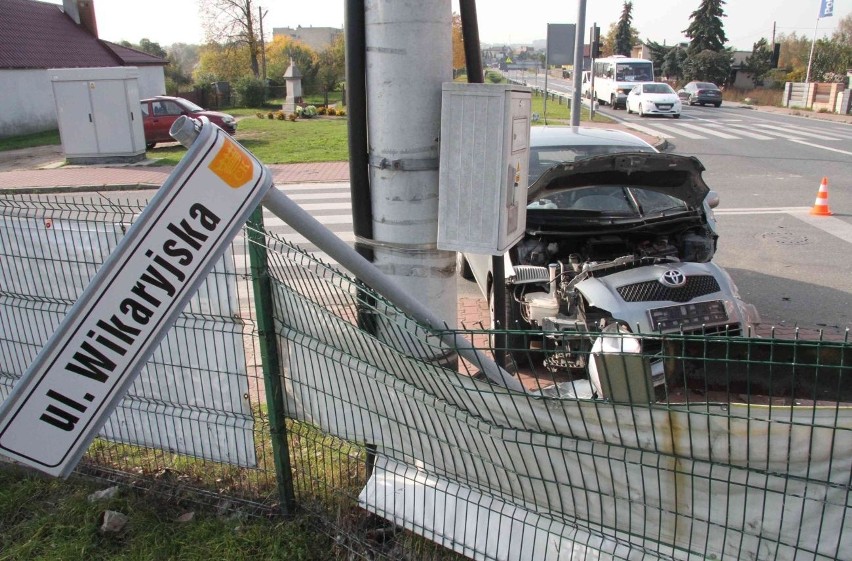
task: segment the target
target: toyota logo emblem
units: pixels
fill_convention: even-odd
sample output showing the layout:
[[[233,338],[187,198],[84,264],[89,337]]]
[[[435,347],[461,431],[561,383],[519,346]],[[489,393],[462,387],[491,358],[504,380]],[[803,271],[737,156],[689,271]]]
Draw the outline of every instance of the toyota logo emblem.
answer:
[[[683,286],[686,282],[686,275],[679,270],[673,269],[665,272],[662,276],[660,280],[661,283],[667,286],[674,287],[679,287]]]

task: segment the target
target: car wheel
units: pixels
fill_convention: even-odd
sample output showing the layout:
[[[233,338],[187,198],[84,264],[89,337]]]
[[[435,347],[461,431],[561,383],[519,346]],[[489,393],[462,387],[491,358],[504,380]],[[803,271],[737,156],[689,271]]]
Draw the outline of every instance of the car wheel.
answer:
[[[714,107],[719,108],[721,106],[721,102],[719,102],[714,104]]]
[[[674,119],[679,119],[681,115],[679,114],[674,114],[672,115]]]
[[[638,115],[641,117],[645,117],[645,113],[644,113],[642,104],[640,103],[638,107]]]
[[[505,338],[506,359],[507,367],[513,364],[519,367],[525,367],[530,365],[532,361],[530,350],[530,339],[527,334],[507,332]],[[505,294],[505,304],[507,329],[513,331],[525,331],[532,327],[522,318],[519,303],[515,301],[511,288],[507,287]],[[491,323],[491,327],[493,330],[495,325],[494,308],[494,289],[491,285],[488,299]],[[494,349],[494,337],[490,341],[490,345]]]
[[[156,146],[156,142],[152,142],[150,143],[146,143],[146,150],[150,150],[154,148]]]
[[[629,114],[633,114],[633,112],[628,103],[626,106],[627,113]]]
[[[457,252],[457,266],[456,268],[459,276],[466,280],[474,280],[474,276],[467,260],[461,252]]]

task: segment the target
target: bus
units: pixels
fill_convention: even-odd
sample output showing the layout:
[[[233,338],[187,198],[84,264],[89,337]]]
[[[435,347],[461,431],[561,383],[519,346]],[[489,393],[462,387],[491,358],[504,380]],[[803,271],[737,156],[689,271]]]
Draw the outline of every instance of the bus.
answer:
[[[592,71],[594,75],[594,92],[589,95],[600,103],[611,105],[614,109],[626,108],[627,95],[636,83],[654,81],[653,64],[651,60],[636,58],[630,58],[619,55],[594,60],[594,65]]]

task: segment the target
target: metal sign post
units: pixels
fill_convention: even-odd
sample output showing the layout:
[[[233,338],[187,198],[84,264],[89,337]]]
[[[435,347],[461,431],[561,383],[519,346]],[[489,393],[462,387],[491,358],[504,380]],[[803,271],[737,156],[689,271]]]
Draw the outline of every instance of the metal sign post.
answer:
[[[124,395],[138,373],[203,280],[273,184],[267,169],[219,127],[205,123],[198,132],[197,122],[181,118],[172,129],[188,124],[199,137],[99,271],[0,408],[0,453],[52,475],[65,477],[70,473]]]

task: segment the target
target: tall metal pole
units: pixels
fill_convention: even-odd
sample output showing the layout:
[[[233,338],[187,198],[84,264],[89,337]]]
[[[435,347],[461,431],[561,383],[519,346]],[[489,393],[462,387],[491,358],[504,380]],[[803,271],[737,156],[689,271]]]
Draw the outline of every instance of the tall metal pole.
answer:
[[[581,82],[583,67],[583,56],[585,24],[586,0],[579,0],[578,5],[578,12],[576,26],[574,61],[574,66],[573,87],[571,113],[571,126],[580,126],[581,106]]]
[[[817,32],[819,20],[821,18],[818,18],[816,23],[812,41],[806,74],[805,82],[807,85],[810,81],[811,68],[812,64],[814,50]]]
[[[375,265],[412,296],[455,325],[457,319],[456,252],[437,250],[438,213],[438,192],[442,83],[452,81],[452,13],[450,0],[367,0],[365,4],[367,104],[370,176],[374,235],[373,248]],[[398,330],[391,328],[386,332],[379,324],[377,336],[398,338]],[[421,345],[410,345],[431,353]]]
[[[262,7],[258,6],[258,10],[260,31],[261,52],[262,70],[262,78],[265,84],[267,77],[267,72],[265,50],[265,43],[263,27],[263,20],[268,11],[264,12],[262,11]]]

